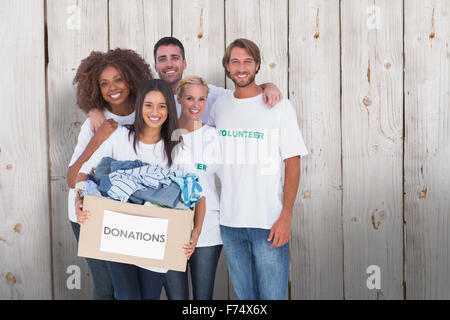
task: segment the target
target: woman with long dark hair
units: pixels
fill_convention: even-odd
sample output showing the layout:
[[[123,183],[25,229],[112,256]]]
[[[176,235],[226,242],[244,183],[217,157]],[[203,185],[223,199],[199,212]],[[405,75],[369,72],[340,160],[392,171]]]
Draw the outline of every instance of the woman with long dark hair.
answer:
[[[94,110],[106,119],[95,132],[90,128],[94,127],[92,118],[88,117],[81,127],[67,173],[67,183],[70,189],[68,196],[68,215],[76,240],[79,240],[80,227],[77,221],[74,207],[75,197],[74,187],[76,178],[80,168],[109,136],[114,132],[118,125],[126,125],[133,124],[135,117],[134,111],[137,92],[139,88],[144,81],[152,78],[150,67],[140,55],[133,50],[117,48],[106,52],[94,51],[81,61],[73,81],[77,88],[77,105],[86,115],[90,115]],[[105,262],[101,260],[86,258],[93,280],[93,299],[98,300],[114,299],[114,289]]]
[[[78,174],[77,181],[87,180],[87,174],[100,162],[103,157],[111,157],[117,160],[139,160],[168,169],[174,166],[178,141],[172,141],[173,132],[178,128],[178,122],[174,98],[167,84],[163,80],[156,79],[145,82],[139,90],[137,95],[135,109],[135,120],[132,126],[123,127],[119,126],[113,134],[109,137],[83,166]],[[134,265],[114,262],[106,262],[115,290],[117,299],[159,299],[167,270],[151,270]],[[201,197],[195,207],[194,222],[194,227],[191,234],[190,244],[184,247],[185,253],[188,259],[194,251],[201,229],[205,212],[205,198]],[[83,211],[81,199],[78,195],[75,203],[78,223],[85,223],[91,214],[87,211]]]

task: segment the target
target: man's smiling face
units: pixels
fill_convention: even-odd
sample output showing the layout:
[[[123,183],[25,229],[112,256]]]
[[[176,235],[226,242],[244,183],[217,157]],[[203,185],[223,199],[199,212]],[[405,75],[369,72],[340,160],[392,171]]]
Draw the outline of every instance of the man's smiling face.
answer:
[[[253,57],[243,48],[236,47],[231,50],[230,54],[230,58],[228,63],[226,67],[230,75],[230,79],[234,82],[237,87],[246,87],[254,82],[256,73],[259,67],[259,63],[256,63]]]
[[[182,79],[183,73],[186,68],[186,60],[182,57],[181,49],[177,46],[172,44],[160,46],[157,50],[156,55],[155,69],[161,79],[165,80],[170,86],[176,85]]]

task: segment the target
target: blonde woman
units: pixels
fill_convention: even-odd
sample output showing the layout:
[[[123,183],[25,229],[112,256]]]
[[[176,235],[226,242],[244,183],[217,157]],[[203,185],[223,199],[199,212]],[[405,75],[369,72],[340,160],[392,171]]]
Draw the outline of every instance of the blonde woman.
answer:
[[[196,300],[212,300],[216,270],[222,247],[219,223],[219,200],[215,185],[215,176],[217,172],[220,159],[220,144],[216,129],[201,122],[200,118],[204,112],[209,91],[207,83],[201,78],[197,76],[188,76],[181,80],[177,88],[177,99],[181,107],[181,113],[178,120],[183,139],[181,156],[177,158],[188,171],[197,174],[206,200],[206,210],[203,224],[196,248],[189,260],[188,265],[191,273],[193,297]],[[170,300],[185,300],[189,298],[188,276],[187,272],[168,271],[165,286],[167,295]]]

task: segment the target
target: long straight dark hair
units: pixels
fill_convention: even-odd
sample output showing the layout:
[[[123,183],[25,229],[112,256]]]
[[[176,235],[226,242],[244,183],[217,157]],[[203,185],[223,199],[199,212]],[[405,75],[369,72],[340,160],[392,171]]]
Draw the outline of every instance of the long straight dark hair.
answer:
[[[164,80],[158,79],[152,79],[144,82],[138,91],[135,104],[135,120],[133,125],[126,126],[129,130],[129,138],[133,137],[133,147],[136,153],[140,135],[144,132],[146,125],[143,119],[142,111],[144,99],[146,94],[151,91],[157,91],[162,93],[165,98],[168,110],[168,116],[161,128],[161,136],[163,140],[165,153],[167,158],[169,167],[173,164],[172,151],[176,145],[181,141],[179,140],[172,140],[172,133],[179,128],[175,101],[174,96],[168,84]]]

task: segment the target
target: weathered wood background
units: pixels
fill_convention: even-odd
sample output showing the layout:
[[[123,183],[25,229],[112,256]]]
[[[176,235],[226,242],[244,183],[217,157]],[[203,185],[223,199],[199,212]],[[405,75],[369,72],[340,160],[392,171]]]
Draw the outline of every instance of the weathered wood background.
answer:
[[[67,216],[66,170],[84,117],[75,104],[75,91],[72,80],[80,61],[92,51],[121,47],[134,49],[153,65],[153,45],[161,36],[174,35],[185,44],[188,68],[185,74],[199,74],[215,85],[233,87],[224,75],[221,60],[226,45],[239,36],[250,38],[261,47],[263,61],[257,82],[274,82],[295,105],[300,126],[310,153],[302,162],[301,184],[295,207],[291,241],[290,299],[450,299],[450,48],[450,0],[97,0],[1,0],[0,17],[2,48],[0,52],[0,94],[2,98],[0,126],[0,299],[90,299],[93,289],[85,259],[76,257],[76,244]],[[230,299],[233,295],[223,256],[216,279],[215,299]],[[381,288],[368,289],[368,266],[380,267]],[[73,264],[81,269],[81,289],[69,289],[67,284]]]

